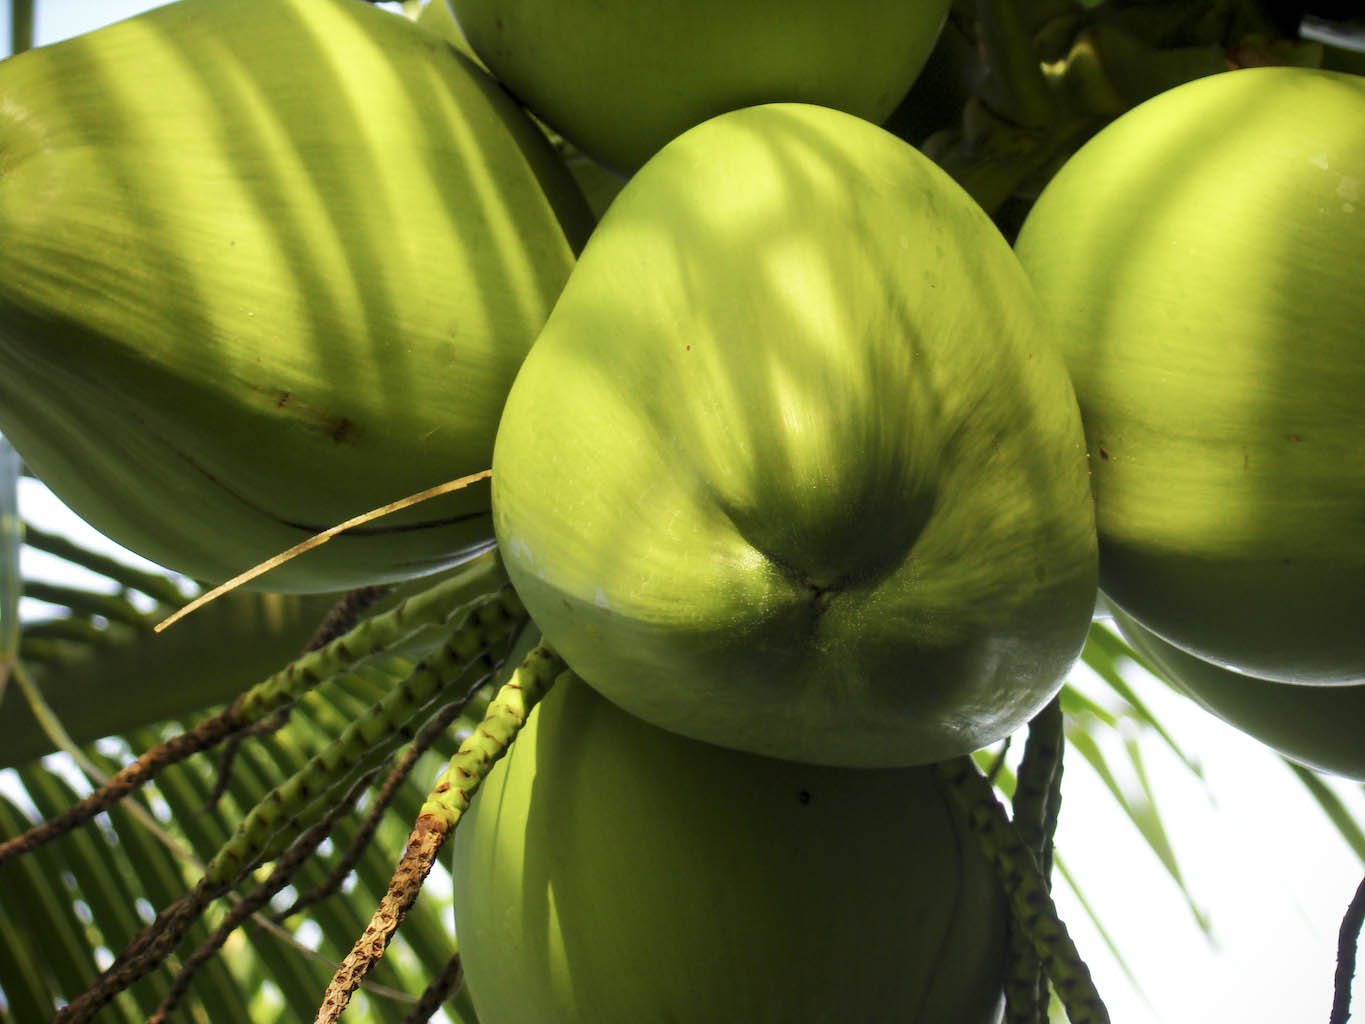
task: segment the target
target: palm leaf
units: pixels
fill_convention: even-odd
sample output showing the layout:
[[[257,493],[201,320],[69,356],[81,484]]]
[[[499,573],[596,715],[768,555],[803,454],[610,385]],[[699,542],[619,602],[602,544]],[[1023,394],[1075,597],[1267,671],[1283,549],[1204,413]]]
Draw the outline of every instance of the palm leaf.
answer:
[[[0,434],[0,706],[3,706],[11,662],[18,654],[20,634],[19,604],[23,586],[19,560],[25,530],[18,509],[18,482],[21,464],[17,453],[6,439]]]
[[[249,809],[403,678],[439,635],[432,629],[314,690],[298,702],[286,728],[244,744],[219,803],[210,813],[202,810],[217,782],[217,760],[209,753],[174,766],[132,799],[60,839],[0,866],[0,1021],[38,1021],[87,986],[158,910],[183,893]],[[34,531],[44,549],[105,577],[109,589],[27,587],[64,605],[64,614],[24,623],[17,642],[20,658],[37,646],[36,685],[73,740],[79,761],[106,775],[180,731],[296,655],[335,601],[335,595],[305,598],[235,593],[160,636],[148,628],[181,592],[169,577],[153,576],[63,539]],[[345,891],[278,925],[262,919],[248,925],[197,974],[181,1010],[185,1020],[310,1019],[328,980],[385,890],[395,861],[429,784],[472,723],[459,723],[424,756],[379,824],[376,839],[356,863]],[[36,761],[55,746],[16,686],[6,698],[0,718],[0,747],[8,764],[0,806],[0,835],[13,835],[71,805],[93,786],[64,755]],[[449,900],[427,899],[415,906],[397,943],[350,1011],[357,1021],[402,1021],[429,980],[442,969],[454,951]],[[144,1021],[164,997],[178,963],[206,939],[226,911],[220,906],[194,927],[171,964],[128,989],[100,1019]],[[293,879],[293,894],[319,886],[360,828],[359,814],[336,827],[327,856],[318,856]],[[447,1010],[450,1020],[474,1020],[467,996],[461,994]],[[45,922],[40,946],[31,938],[34,921]],[[251,875],[240,883],[234,899],[254,885]]]

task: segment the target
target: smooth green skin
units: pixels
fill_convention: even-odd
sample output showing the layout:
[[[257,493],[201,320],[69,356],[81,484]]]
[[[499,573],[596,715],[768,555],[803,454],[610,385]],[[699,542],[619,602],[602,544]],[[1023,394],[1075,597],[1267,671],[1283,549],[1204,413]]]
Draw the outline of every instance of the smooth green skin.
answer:
[[[582,154],[573,153],[565,159],[566,165],[596,218],[600,217],[624,183],[624,178],[602,167]],[[453,14],[447,0],[429,0],[414,20],[422,27],[437,34],[461,53],[483,67],[482,62],[474,52]]]
[[[413,19],[422,28],[439,36],[460,53],[487,70],[474,52],[458,23],[447,0],[426,0],[420,11]]]
[[[722,115],[673,142],[633,178],[608,209],[509,395],[494,453],[494,521],[508,572],[536,622],[577,673],[622,707],[659,726],[741,750],[819,763],[878,766],[926,763],[974,750],[1016,730],[1051,697],[1083,644],[1095,597],[1095,540],[1081,425],[1070,385],[1021,272],[1004,241],[967,195],[917,151],[867,122],[826,108],[777,104]]]
[[[487,468],[505,393],[560,289],[592,221],[585,202],[541,134],[490,79],[448,46],[400,17],[346,0],[185,0],[82,37],[0,63],[0,428],[37,474],[83,517],[128,548],[196,578],[221,581],[337,522],[436,484]],[[318,592],[429,572],[490,541],[489,487],[485,484],[377,521],[261,579],[263,589]]]
[[[949,6],[948,0],[909,0],[900,4],[873,0],[705,0],[555,0],[452,0],[453,10],[477,54],[531,110],[589,155],[620,172],[632,172],[669,140],[714,115],[749,105],[788,101],[827,105],[880,123],[906,94],[932,49]]]
[[[1173,89],[1123,116],[1076,153],[1041,196],[1017,240],[1017,251],[1059,329],[1086,425],[1100,533],[1102,586],[1123,608],[1164,639],[1204,659],[1265,679],[1307,683],[1353,683],[1365,677],[1365,356],[1365,79],[1296,68],[1266,68],[1218,75]]]
[[[1212,714],[1296,762],[1310,768],[1365,781],[1365,679],[1350,685],[1327,687],[1278,683],[1243,675],[1204,661],[1171,645],[1111,604],[1115,621],[1132,647],[1189,697]]]
[[[825,768],[757,757],[676,737],[627,715],[570,676],[558,682],[480,790],[454,838],[453,872],[458,939],[471,992],[483,1024],[636,1024],[640,1022],[705,1021],[709,1024],[842,1024],[853,1021],[895,1021],[907,1024],[993,1024],[998,1020],[1007,911],[1003,895],[970,830],[925,768],[867,771]]]

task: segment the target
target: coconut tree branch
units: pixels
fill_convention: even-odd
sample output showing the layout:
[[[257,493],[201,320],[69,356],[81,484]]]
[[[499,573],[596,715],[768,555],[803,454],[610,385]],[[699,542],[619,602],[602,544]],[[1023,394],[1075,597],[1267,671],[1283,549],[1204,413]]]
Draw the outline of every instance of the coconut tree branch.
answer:
[[[354,589],[343,595],[323,619],[302,651],[303,655],[320,649],[355,628],[366,611],[390,590],[389,586],[372,585]],[[208,811],[215,807],[230,785],[232,769],[247,733],[239,732],[228,738],[220,754],[214,786],[201,809]],[[251,736],[269,736],[283,728],[290,716],[292,705],[286,705],[269,718],[250,729]]]
[[[454,830],[489,771],[506,752],[534,708],[567,666],[557,654],[542,643],[528,654],[490,704],[480,725],[461,745],[422,808],[390,885],[366,928],[334,976],[324,995],[314,1024],[336,1024],[358,985],[383,955],[393,935],[416,900],[442,846]]]
[[[421,730],[391,769],[376,794],[363,823],[324,880],[309,891],[299,896],[292,905],[274,916],[274,920],[281,922],[336,892],[352,869],[369,847],[385,813],[396,797],[419,759],[444,733],[451,723],[466,710],[473,694],[467,694],[464,700],[451,703],[436,714]]]
[[[1008,818],[989,784],[968,755],[935,765],[935,771],[977,835],[986,856],[996,868],[1002,886],[1012,905],[1014,924],[1028,937],[1042,962],[1072,1024],[1109,1024],[1110,1018],[1084,962],[1057,911],[1036,857]]]
[[[15,837],[0,842],[0,863],[33,850],[71,831],[125,798],[175,764],[202,750],[209,749],[244,725],[234,704],[223,711],[203,720],[190,729],[145,752],[115,774],[104,784],[62,813]]]
[[[381,615],[365,620],[350,631],[291,663],[238,697],[228,707],[187,731],[144,753],[98,789],[60,815],[0,844],[0,862],[57,838],[115,804],[171,766],[199,751],[209,749],[229,736],[277,711],[350,665],[397,642],[421,628],[442,622],[453,612],[450,602],[466,596],[470,581],[461,575],[423,591]]]
[[[428,986],[414,1007],[403,1019],[402,1024],[426,1024],[451,994],[459,989],[463,983],[463,967],[460,955],[457,951],[447,962],[445,966]]]
[[[1345,914],[1340,928],[1333,1004],[1329,1024],[1346,1024],[1350,1016],[1351,990],[1354,978],[1358,946],[1362,929],[1365,924],[1365,878],[1362,878]]]
[[[1021,837],[1035,856],[1049,890],[1052,847],[1059,803],[1064,735],[1060,701],[1055,697],[1031,722],[1013,797],[1013,821]],[[1010,1024],[1047,1024],[1048,988],[1046,973],[1028,938],[1019,927],[1011,928],[1009,968],[1006,980],[1006,1021]]]
[[[219,951],[241,924],[257,912],[294,877],[321,843],[329,836],[341,817],[349,812],[380,771],[377,767],[356,780],[342,799],[336,802],[322,819],[299,836],[277,860],[268,878],[255,889],[236,903],[212,935],[185,960],[161,1003],[148,1020],[148,1024],[164,1024],[186,993],[198,969]]]

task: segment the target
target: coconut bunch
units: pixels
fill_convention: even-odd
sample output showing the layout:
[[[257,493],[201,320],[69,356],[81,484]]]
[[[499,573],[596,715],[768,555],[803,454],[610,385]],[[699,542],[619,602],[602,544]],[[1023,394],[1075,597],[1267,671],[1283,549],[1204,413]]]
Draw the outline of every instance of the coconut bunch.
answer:
[[[1365,136],[1365,77],[1327,70],[1265,66],[1204,78],[1165,92],[1116,120],[1069,160],[1032,208],[1015,248],[1052,320],[1081,405],[1096,501],[1101,585],[1123,633],[1164,675],[1209,710],[1302,764],[1361,780],[1365,772],[1365,635],[1359,618],[1365,595],[1365,419],[1359,397],[1365,382],[1365,295],[1357,284],[1365,255]]]
[[[430,629],[441,635],[409,678],[250,814],[197,887],[60,1019],[84,1020],[128,978],[150,970],[209,902],[283,848],[279,826],[411,723],[411,710],[502,683],[423,808],[388,897],[326,994],[319,1019],[335,1019],[405,913],[443,842],[453,832],[459,963],[482,1022],[893,1020],[968,1024],[1039,1020],[1051,980],[1074,1022],[1108,1019],[1048,895],[1061,725],[1056,696],[1085,642],[1102,586],[1135,636],[1225,671],[1349,694],[1365,663],[1352,611],[1364,602],[1364,306],[1347,278],[1365,253],[1352,190],[1365,176],[1365,88],[1348,76],[1292,69],[1226,75],[1171,91],[1126,115],[1069,161],[1012,247],[975,199],[924,154],[878,125],[899,105],[931,50],[948,4],[456,2],[415,26],[351,0],[184,0],[109,29],[0,64],[0,427],[57,494],[119,542],[194,577],[215,583],[347,518],[455,478],[492,477],[353,530],[262,578],[259,586],[307,592],[412,579],[467,563],[469,568],[310,657],[329,672]],[[324,669],[275,676],[233,704],[225,735],[298,701]],[[1011,819],[972,757],[1029,727]],[[595,226],[574,177],[630,174]],[[1210,153],[1208,119],[1239,126]]]

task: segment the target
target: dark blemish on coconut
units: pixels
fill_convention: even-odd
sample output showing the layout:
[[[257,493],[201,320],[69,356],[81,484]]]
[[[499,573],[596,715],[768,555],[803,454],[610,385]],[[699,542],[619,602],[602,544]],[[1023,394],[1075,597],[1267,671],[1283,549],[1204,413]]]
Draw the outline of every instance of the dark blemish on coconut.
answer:
[[[329,432],[330,439],[339,444],[353,440],[356,430],[355,424],[349,418],[343,417],[332,423]]]

